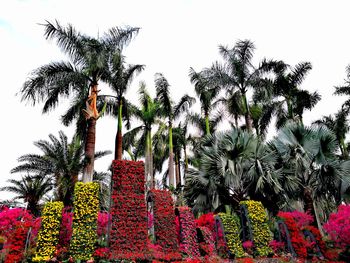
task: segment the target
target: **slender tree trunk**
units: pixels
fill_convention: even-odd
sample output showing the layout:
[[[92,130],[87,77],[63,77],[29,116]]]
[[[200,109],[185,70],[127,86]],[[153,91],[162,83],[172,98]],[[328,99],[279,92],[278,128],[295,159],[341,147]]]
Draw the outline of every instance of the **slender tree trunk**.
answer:
[[[115,149],[115,160],[121,160],[122,158],[122,100],[119,101],[118,118],[118,127],[116,136]]]
[[[185,168],[185,175],[188,170],[188,161],[187,152],[187,148],[186,144],[183,146],[184,150],[184,154]]]
[[[252,121],[250,115],[249,107],[248,103],[245,92],[244,95],[242,92],[242,97],[244,109],[245,121],[248,132],[252,132]]]
[[[147,129],[146,134],[146,149],[145,162],[146,180],[148,181],[149,189],[153,189],[155,186],[155,180],[153,172],[153,164],[152,145],[151,130],[149,129]]]
[[[235,123],[235,127],[238,128],[239,127],[238,124],[238,115],[236,114],[234,115]]]
[[[176,183],[176,187],[178,187],[180,185],[181,181],[180,177],[179,168],[178,163],[179,165],[179,159],[177,154],[175,152],[175,169]]]
[[[84,183],[88,182],[92,182],[94,167],[95,144],[96,134],[96,121],[98,121],[94,118],[89,118],[88,121],[87,135],[85,147],[85,155],[88,160],[88,162],[84,170],[83,177],[83,181]]]
[[[206,128],[205,126],[206,130],[206,135],[210,135],[210,127],[209,118],[209,114],[207,113],[205,113],[205,124]]]
[[[169,157],[168,168],[169,186],[170,187],[174,186],[174,162],[173,145],[172,127],[172,122],[169,122]]]
[[[151,187],[153,190],[155,187],[155,178],[153,168],[153,161],[152,144],[152,140],[151,129],[149,132],[149,162],[150,163],[149,168],[149,172],[151,176],[151,182],[152,180]]]
[[[305,212],[309,213],[313,218],[314,220],[312,225],[316,227],[318,227],[316,213],[312,196],[312,192],[310,188],[308,187],[304,187],[303,194],[304,208]]]
[[[294,120],[294,116],[293,112],[292,105],[290,98],[287,98],[288,115],[288,119]]]

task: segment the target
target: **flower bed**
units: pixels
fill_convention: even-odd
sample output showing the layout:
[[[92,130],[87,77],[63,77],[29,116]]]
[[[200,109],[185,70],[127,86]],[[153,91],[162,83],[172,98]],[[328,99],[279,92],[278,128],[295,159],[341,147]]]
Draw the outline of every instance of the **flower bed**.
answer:
[[[47,202],[43,208],[41,220],[42,220],[41,227],[38,236],[37,246],[37,250],[35,256],[32,260],[37,262],[50,260],[54,256],[58,243],[62,216],[63,202]]]
[[[128,161],[122,160],[113,160],[113,175],[112,180],[113,184],[112,191],[112,206],[110,211],[112,218],[112,225],[110,235],[110,241],[111,259],[130,259],[134,260],[139,259],[145,259],[151,256],[147,252],[147,217],[145,199],[145,187],[144,166],[143,162]]]
[[[155,236],[155,241],[154,245],[159,246],[160,250],[153,256],[158,259],[165,257],[171,253],[174,259],[181,259],[181,255],[178,251],[178,244],[175,223],[175,217],[173,200],[169,191],[161,190],[152,190],[148,193],[153,202],[153,209],[154,219],[153,217]]]
[[[228,214],[222,213],[218,214],[222,221],[225,233],[226,240],[227,242],[227,246],[231,252],[231,253],[235,255],[236,258],[240,258],[244,256],[244,252],[240,238],[239,222],[237,217]]]
[[[95,250],[95,245],[97,238],[97,219],[99,207],[98,193],[99,189],[99,185],[93,182],[85,183],[78,182],[75,186],[74,204],[73,227],[72,238],[70,244],[70,253],[72,257],[76,260],[89,260],[92,256]]]
[[[263,206],[259,201],[248,200],[240,202],[241,205],[246,207],[248,214],[247,213],[248,220],[252,230],[254,247],[258,255],[262,256],[266,256],[273,253],[272,249],[269,246],[269,244],[272,240],[272,236],[268,224],[268,220],[267,215]]]
[[[184,254],[190,257],[198,257],[200,256],[198,243],[197,240],[196,225],[195,221],[194,216],[191,209],[188,207],[179,207],[178,209],[179,213],[180,231],[180,251]]]

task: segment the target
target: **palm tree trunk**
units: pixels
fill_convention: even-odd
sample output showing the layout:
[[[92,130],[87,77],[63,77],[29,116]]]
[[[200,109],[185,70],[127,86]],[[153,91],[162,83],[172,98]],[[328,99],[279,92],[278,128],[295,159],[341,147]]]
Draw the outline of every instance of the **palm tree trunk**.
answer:
[[[149,154],[150,152],[149,157],[149,173],[151,177],[151,188],[154,189],[155,187],[155,178],[153,168],[153,161],[152,144],[152,140],[151,129],[149,132]]]
[[[310,188],[311,187],[304,187],[303,194],[304,207],[304,211],[308,213],[312,216],[314,220],[312,225],[316,227],[318,227],[317,222],[316,213],[312,196],[312,192]]]
[[[95,146],[96,134],[96,121],[98,121],[94,118],[89,118],[88,121],[87,135],[85,147],[85,157],[87,158],[88,162],[84,170],[83,177],[83,182],[92,182],[93,177],[94,165]]]
[[[172,129],[172,124],[173,123],[169,122],[169,154],[168,171],[169,183],[169,187],[174,186],[174,161],[173,146]]]
[[[119,101],[118,119],[118,126],[116,138],[115,147],[115,160],[121,160],[122,158],[122,100]]]
[[[188,170],[188,163],[187,150],[186,143],[183,147],[184,151],[184,155],[185,167],[185,175]]]
[[[155,181],[153,171],[153,164],[152,145],[151,130],[149,129],[147,129],[146,134],[146,147],[145,162],[145,166],[146,182],[148,183],[149,187],[149,189],[153,189],[155,186]]]
[[[178,187],[181,183],[179,167],[179,161],[178,154],[175,153],[175,169],[176,183],[176,187]]]
[[[242,97],[244,109],[244,112],[246,125],[248,132],[252,132],[252,123],[249,110],[249,107],[246,95],[245,93],[242,93]]]
[[[206,135],[210,135],[210,126],[209,119],[209,115],[206,111],[205,116],[205,121]]]

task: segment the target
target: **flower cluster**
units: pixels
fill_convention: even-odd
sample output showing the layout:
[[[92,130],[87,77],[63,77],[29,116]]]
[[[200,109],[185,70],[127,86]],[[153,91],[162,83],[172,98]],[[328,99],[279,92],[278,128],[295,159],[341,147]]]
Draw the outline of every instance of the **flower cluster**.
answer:
[[[327,232],[330,238],[334,242],[336,246],[344,249],[348,246],[350,246],[350,205],[340,205],[337,212],[335,213],[330,214],[329,220],[328,221],[324,226],[325,231]]]
[[[145,197],[145,183],[144,166],[143,162],[139,162],[122,160],[113,160],[113,175],[112,180],[113,184],[112,195],[112,200],[113,204],[110,211],[112,218],[112,226],[110,236],[110,246],[112,259],[142,259],[148,256],[145,255],[147,248],[147,219]]]
[[[299,227],[292,214],[284,212],[280,212],[276,215],[279,217],[283,220],[287,227],[290,235],[291,242],[296,254],[301,258],[306,258],[307,256],[307,252],[306,243],[304,238]]]
[[[180,232],[180,251],[186,255],[190,257],[198,257],[200,256],[198,243],[197,240],[196,225],[195,221],[194,216],[191,209],[188,207],[180,207],[178,208],[179,212]]]
[[[225,238],[225,233],[223,224],[221,219],[220,216],[217,215],[214,217],[215,221],[215,232],[216,248],[218,255],[223,258],[228,258],[230,252]]]
[[[269,246],[269,244],[272,240],[272,236],[269,228],[267,215],[265,210],[261,202],[250,200],[240,202],[241,205],[245,206],[248,212],[248,220],[252,229],[253,238],[253,242],[258,255],[262,256],[266,256],[273,253],[272,249]]]
[[[210,213],[204,214],[199,217],[196,221],[197,226],[207,227],[211,232],[214,239],[215,239],[215,222],[214,215],[211,211]]]
[[[198,230],[199,230],[203,238],[202,242],[200,239],[199,244],[199,248],[202,256],[209,256],[216,255],[215,246],[215,241],[213,237],[212,233],[210,229],[204,226],[198,226]]]
[[[79,182],[75,184],[74,202],[73,229],[71,242],[70,245],[70,251],[71,255],[74,259],[81,260],[89,260],[92,256],[95,250],[95,245],[97,238],[97,220],[99,205],[98,195],[99,189],[99,185],[94,182],[85,183]]]
[[[59,241],[59,246],[60,248],[67,247],[65,248],[69,247],[70,239],[71,241],[72,231],[72,226],[73,216],[72,207],[65,207],[62,212],[61,229],[60,228]]]
[[[154,225],[156,240],[156,244],[162,247],[163,252],[177,251],[178,247],[176,231],[175,226],[175,217],[173,200],[169,191],[161,190],[151,190],[150,193],[152,197],[153,201]]]
[[[235,216],[223,213],[220,213],[218,214],[222,221],[223,227],[224,225],[225,236],[227,241],[227,245],[232,254],[235,254],[236,259],[244,256],[244,251],[242,245],[242,243],[240,239],[239,220],[237,216]]]
[[[41,220],[42,220],[41,227],[38,236],[38,240],[37,251],[33,260],[38,262],[43,261],[47,261],[51,259],[54,255],[59,239],[59,235],[62,215],[63,203],[58,201],[59,202],[47,202],[43,208]]]

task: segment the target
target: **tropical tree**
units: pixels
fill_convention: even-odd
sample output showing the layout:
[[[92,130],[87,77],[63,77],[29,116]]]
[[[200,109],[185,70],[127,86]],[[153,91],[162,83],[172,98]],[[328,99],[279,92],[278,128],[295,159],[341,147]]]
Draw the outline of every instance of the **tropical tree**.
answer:
[[[210,82],[215,83],[221,87],[226,89],[227,94],[230,94],[230,98],[226,101],[231,104],[231,100],[235,101],[237,97],[241,99],[241,106],[234,110],[239,113],[243,112],[245,118],[246,128],[250,133],[252,130],[252,123],[247,94],[248,90],[254,88],[259,82],[260,76],[263,68],[269,69],[269,62],[265,61],[258,67],[253,67],[252,61],[255,48],[254,44],[249,40],[238,40],[233,48],[229,48],[221,45],[219,47],[219,51],[224,60],[224,64],[220,64],[219,62],[214,63],[210,69],[205,70],[205,74],[208,79],[210,79]],[[238,91],[237,95],[233,95]]]
[[[265,79],[265,82],[260,82],[260,85],[256,87],[254,95],[254,100],[262,103],[262,115],[260,119],[261,130],[265,133],[273,115],[277,117],[276,124],[276,128],[278,129],[284,126],[289,121],[302,123],[304,110],[311,110],[322,97],[316,92],[310,93],[309,91],[301,89],[300,86],[305,78],[312,68],[311,62],[302,62],[293,67],[290,66],[281,61],[273,63],[275,64],[271,68],[273,69],[275,76],[271,81]]]
[[[72,105],[63,116],[63,123],[67,124],[79,116],[83,112],[87,122],[85,148],[85,155],[88,163],[85,167],[83,178],[84,182],[92,181],[94,166],[94,159],[96,132],[96,122],[100,114],[97,109],[98,89],[99,81],[106,79],[106,72],[109,54],[113,51],[120,51],[131,39],[138,32],[138,28],[128,27],[124,29],[116,27],[112,28],[104,34],[102,38],[97,39],[80,33],[71,25],[64,27],[57,22],[55,23],[46,22],[45,27],[45,37],[48,39],[54,39],[63,52],[69,57],[69,61],[56,62],[52,62],[33,71],[21,90],[22,100],[30,101],[34,104],[44,101],[43,113],[47,113],[58,105],[61,97],[73,96],[72,100]],[[86,109],[81,108],[85,101]],[[83,119],[79,118],[79,125]]]
[[[348,96],[348,97],[344,103],[343,102],[342,109],[345,110],[349,115],[350,109],[350,97],[349,99],[350,93],[350,66],[349,64],[346,68],[346,79],[343,81],[345,82],[344,84],[340,86],[337,86],[336,85],[334,94],[337,95]]]
[[[167,80],[162,74],[158,73],[155,80],[156,94],[157,102],[161,104],[161,110],[162,115],[166,117],[168,122],[168,130],[169,146],[168,144],[169,151],[168,174],[169,182],[169,186],[174,186],[174,163],[173,130],[173,124],[176,119],[183,113],[189,109],[195,101],[195,99],[187,94],[182,96],[176,105],[171,98],[169,88],[170,86]]]
[[[11,192],[16,194],[13,200],[19,199],[23,199],[27,204],[27,208],[33,215],[38,216],[40,213],[39,201],[51,190],[53,186],[49,178],[37,177],[33,177],[26,175],[28,176],[23,176],[20,180],[10,179],[7,182],[11,185],[5,186],[0,188],[0,191],[6,191]]]
[[[144,82],[141,82],[139,91],[140,97],[139,99],[141,104],[140,108],[133,106],[132,111],[132,115],[138,120],[142,122],[140,125],[132,129],[126,133],[123,138],[123,145],[124,149],[130,149],[130,147],[133,147],[133,158],[137,159],[139,157],[144,153],[145,159],[145,173],[146,179],[149,188],[154,188],[155,184],[155,180],[153,164],[152,141],[152,126],[158,123],[161,113],[161,107],[160,103],[153,99],[150,95],[146,89],[146,86]]]
[[[327,200],[331,202],[335,200],[338,194],[339,188],[338,188],[340,179],[349,183],[350,161],[346,160],[340,160],[337,156],[338,145],[335,134],[327,129],[324,125],[307,127],[299,123],[288,125],[282,128],[271,144],[279,156],[280,163],[285,174],[290,176],[297,183],[297,187],[292,191],[286,191],[290,198],[303,201],[304,205],[304,210],[308,212],[316,219],[318,219],[315,212],[315,201]]]
[[[116,94],[116,96],[109,96],[111,95],[102,96],[100,97],[112,98],[112,100],[106,100],[106,112],[113,115],[117,117],[118,121],[118,125],[115,143],[115,160],[121,160],[123,151],[122,142],[122,131],[123,117],[127,122],[127,128],[130,129],[129,114],[130,109],[130,104],[125,97],[125,94],[130,86],[132,81],[136,75],[140,73],[144,69],[144,65],[126,65],[125,58],[119,51],[117,52],[114,51],[110,56],[108,63],[108,70],[106,76],[106,81],[112,89]]]
[[[58,200],[63,201],[65,206],[71,206],[73,201],[74,185],[78,181],[78,177],[83,171],[88,162],[84,154],[84,147],[76,136],[74,136],[70,144],[66,135],[60,130],[58,138],[51,134],[49,136],[50,141],[44,140],[40,140],[33,143],[41,152],[41,154],[25,154],[18,158],[20,164],[11,170],[11,173],[26,172],[32,176],[49,179],[55,189],[56,195]],[[107,151],[95,152],[95,160],[110,153]]]
[[[210,115],[215,106],[214,102],[219,94],[220,90],[218,86],[214,84],[210,80],[203,72],[197,72],[192,68],[190,68],[190,72],[189,74],[191,82],[195,87],[195,92],[199,99],[201,108],[201,113],[204,115],[205,133],[207,135],[211,134]],[[198,120],[202,118],[199,114],[198,116],[191,118],[191,122],[199,124]]]
[[[278,194],[283,193],[280,181],[282,169],[276,169],[277,159],[274,151],[263,144],[251,133],[234,128],[232,130],[222,133],[218,133],[205,137],[201,145],[201,152],[199,169],[189,168],[186,175],[185,196],[189,204],[194,207],[195,211],[204,211],[202,212],[223,210],[225,205],[227,205],[237,208],[239,202],[249,197],[249,191],[266,196],[266,193],[271,192]]]

